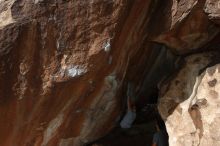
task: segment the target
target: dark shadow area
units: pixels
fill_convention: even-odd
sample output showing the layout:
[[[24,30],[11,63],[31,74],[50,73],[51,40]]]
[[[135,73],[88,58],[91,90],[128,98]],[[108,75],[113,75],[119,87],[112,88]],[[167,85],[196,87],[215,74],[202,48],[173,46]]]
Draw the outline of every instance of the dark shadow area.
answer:
[[[135,125],[130,129],[127,131],[122,131],[119,129],[114,129],[114,130],[110,132],[110,134],[99,140],[93,143],[88,145],[89,146],[125,146],[123,145],[130,146],[135,146],[133,145],[144,146],[151,145],[153,136],[155,129],[153,128],[154,126],[155,125],[151,122],[136,126]]]
[[[113,129],[109,134],[102,138],[98,140],[87,145],[88,146],[136,146],[151,146],[152,144],[154,134],[157,132],[156,121],[156,119],[160,119],[160,117],[157,111],[156,106],[149,106],[150,105],[147,106],[141,110],[137,111],[137,117],[131,128],[127,129],[122,129],[122,128],[118,126]]]
[[[123,90],[124,94],[123,96],[122,105],[124,110],[121,115],[121,117],[114,129],[107,135],[100,139],[87,145],[88,146],[125,146],[123,145],[130,146],[152,146],[153,136],[157,131],[156,124],[156,120],[160,118],[159,114],[157,110],[157,105],[159,93],[160,84],[168,77],[174,72],[178,69],[178,65],[180,58],[172,54],[165,46],[157,45],[152,54],[150,61],[154,63],[149,62],[148,66],[145,67],[144,72],[144,78],[138,78],[134,75],[133,79],[131,75],[135,74],[134,70],[138,70],[135,65],[131,65],[129,69],[128,73],[133,73],[127,75],[127,81],[124,86]],[[134,83],[135,87],[135,95],[134,101],[135,99],[136,113],[136,118],[131,127],[127,129],[120,128],[120,122],[126,114],[128,107],[126,104],[127,96],[126,92],[129,81],[130,82]]]

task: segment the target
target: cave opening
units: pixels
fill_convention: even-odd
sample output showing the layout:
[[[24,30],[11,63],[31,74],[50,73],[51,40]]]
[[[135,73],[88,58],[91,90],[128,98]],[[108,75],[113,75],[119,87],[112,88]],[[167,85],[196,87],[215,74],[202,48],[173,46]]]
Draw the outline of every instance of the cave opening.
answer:
[[[144,146],[152,144],[153,135],[156,131],[155,121],[159,116],[157,109],[158,98],[161,84],[167,81],[172,74],[173,74],[179,69],[182,59],[180,56],[176,55],[168,48],[162,45],[158,44],[154,44],[151,51],[150,56],[141,55],[145,57],[145,59],[139,57],[139,53],[131,58],[127,69],[124,84],[122,90],[122,100],[121,104],[122,108],[122,112],[120,117],[118,121],[118,125],[108,134],[104,137],[88,145],[89,146],[108,146],[135,145]],[[129,130],[123,131],[119,125],[123,117],[126,113],[127,109],[127,95],[128,85],[131,81],[134,86],[135,90],[135,94],[136,118]],[[143,50],[139,50],[143,53],[149,54],[149,52],[144,52]]]

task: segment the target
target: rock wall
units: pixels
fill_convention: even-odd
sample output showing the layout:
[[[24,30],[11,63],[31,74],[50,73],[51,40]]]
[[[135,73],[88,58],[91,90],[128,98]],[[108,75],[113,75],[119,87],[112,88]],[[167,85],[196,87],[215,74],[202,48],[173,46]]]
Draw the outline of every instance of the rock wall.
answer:
[[[166,45],[175,55],[184,55],[217,48],[219,41],[219,16],[218,1],[210,0],[203,2],[196,0],[171,0],[167,1],[151,0],[38,0],[0,0],[0,115],[4,118],[0,118],[0,146],[80,146],[97,139],[108,133],[115,124],[122,110],[123,93],[127,82],[131,80],[138,86],[149,84],[156,85],[163,75],[154,73],[163,70],[163,61],[171,61],[175,67],[175,60],[181,56],[169,57],[159,44]],[[188,76],[184,76],[184,84],[178,90],[187,87],[188,91],[184,95],[184,100],[188,99],[192,91],[199,68],[205,68],[212,58],[209,53],[205,53],[197,66],[189,66]],[[171,114],[166,106],[171,105],[173,112],[180,102],[178,98],[172,96],[172,102],[166,102],[164,95],[165,104],[159,104],[164,110],[162,114],[165,120]],[[168,133],[172,135],[172,126]]]
[[[161,43],[163,43],[170,47],[176,54],[184,54],[197,51],[199,50],[203,50],[207,44],[208,43],[217,35],[219,31],[219,27],[215,25],[216,24],[209,20],[211,15],[214,14],[213,10],[214,11],[219,9],[216,4],[215,7],[211,7],[211,5],[214,6],[212,1],[212,4],[207,0],[205,4],[205,1],[191,0],[173,0],[166,10],[167,11],[169,15],[167,16],[165,15],[166,18],[164,22],[168,27],[158,36],[154,37],[154,41]],[[208,16],[205,12],[205,11],[209,13]],[[216,17],[219,15],[215,13]]]
[[[0,0],[0,7],[0,112],[2,117],[0,120],[0,145],[3,146],[70,146],[81,146],[106,134],[115,124],[121,112],[121,89],[123,85],[129,62],[137,54],[142,54],[139,60],[139,65],[143,64],[147,60],[146,56],[152,54],[149,50],[139,49],[144,43],[145,29],[149,23],[146,20],[151,18],[151,14],[154,9],[157,1],[145,1],[139,0],[135,1],[119,0],[114,1],[88,0],[83,1],[78,0]]]
[[[217,127],[214,128],[219,118],[218,115],[218,100],[219,96],[218,89],[219,55],[218,46],[219,42],[214,39],[208,40],[213,37],[218,38],[219,25],[218,27],[219,21],[218,19],[220,6],[218,1],[187,1],[182,0],[178,1],[173,1],[172,6],[172,18],[170,24],[172,29],[164,33],[154,40],[165,44],[171,47],[173,51],[179,54],[189,54],[184,59],[185,62],[180,69],[167,79],[163,81],[163,85],[160,90],[160,98],[158,108],[162,117],[165,121],[169,135],[169,142],[170,146],[205,146],[210,145],[215,146],[219,146],[218,132]],[[205,49],[211,48],[217,52],[210,52]],[[198,55],[198,52],[203,50],[204,53]],[[194,55],[190,54],[194,53]]]
[[[219,109],[218,105],[219,91],[219,86],[218,82],[219,76],[219,64],[213,66],[216,62],[219,62],[219,56],[215,51],[210,53],[199,54],[187,57],[184,67],[174,76],[172,77],[171,81],[166,81],[163,86],[161,90],[161,97],[159,103],[159,110],[162,116],[166,121],[167,129],[170,137],[169,142],[171,146],[205,146],[210,145],[215,146],[219,145],[219,136],[217,128],[215,126],[219,119],[218,113]]]

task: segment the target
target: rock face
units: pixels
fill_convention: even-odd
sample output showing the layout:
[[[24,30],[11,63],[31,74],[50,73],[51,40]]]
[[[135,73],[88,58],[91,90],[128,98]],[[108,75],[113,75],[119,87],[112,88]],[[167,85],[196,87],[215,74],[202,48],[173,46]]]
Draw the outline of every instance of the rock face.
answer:
[[[144,56],[152,54],[147,50],[139,49],[144,43],[144,37],[146,33],[143,28],[147,27],[146,19],[149,19],[154,6],[156,2],[139,0],[135,1],[119,0],[114,1],[90,0],[55,0],[0,0],[0,7],[0,112],[2,117],[0,120],[0,146],[12,146],[16,145],[21,146],[81,146],[106,134],[115,124],[120,114],[121,108],[121,89],[124,82],[129,62],[137,54],[144,54],[139,60],[139,65],[143,64],[148,59]]]
[[[155,37],[154,41],[158,42],[163,43],[170,47],[175,53],[180,54],[188,53],[202,48],[205,45],[217,35],[219,31],[219,27],[215,26],[212,22],[207,20],[212,16],[213,13],[219,10],[219,8],[215,7],[215,10],[209,7],[213,6],[208,0],[205,7],[204,6],[204,2],[198,2],[198,0],[173,0],[172,4],[169,5],[166,11],[171,11],[166,17],[168,18],[163,22],[165,23],[167,27],[162,34],[156,37]],[[210,13],[208,18],[203,9],[206,9],[207,13]]]
[[[104,136],[114,127],[120,115],[125,98],[123,93],[127,82],[131,81],[143,91],[147,89],[156,88],[158,82],[165,76],[177,69],[180,56],[174,56],[177,54],[182,55],[204,51],[215,48],[219,41],[219,22],[219,8],[212,5],[217,5],[219,1],[211,0],[204,2],[196,0],[169,0],[165,1],[153,0],[45,0],[0,0],[0,116],[0,146],[80,146]],[[185,108],[181,110],[187,110],[188,103],[184,104],[184,100],[197,98],[190,96],[192,91],[197,90],[198,100],[204,97],[208,107],[200,110],[200,105],[195,102],[189,114],[179,116],[182,121],[191,121],[190,126],[194,128],[194,134],[190,135],[189,131],[176,136],[177,141],[180,142],[179,137],[193,141],[206,143],[205,137],[215,143],[218,135],[213,135],[214,126],[218,120],[217,118],[208,123],[209,117],[201,117],[207,112],[218,108],[215,104],[198,93],[206,92],[216,99],[218,92],[218,74],[213,74],[215,78],[205,81],[206,74],[198,77],[199,70],[207,67],[213,58],[213,53],[203,53],[196,60],[192,57],[186,58],[186,64],[179,72],[177,78],[181,78],[177,81],[178,87],[172,80],[168,92],[164,86],[160,92],[164,94],[160,103],[161,115],[166,119],[170,137],[170,142],[174,144],[173,130],[177,125],[173,124],[171,119],[176,117],[176,107],[183,103]],[[198,83],[198,89],[194,89],[196,77],[202,80]],[[170,51],[165,51],[166,47],[176,54],[170,56]],[[203,87],[202,85],[210,81],[211,86]],[[213,113],[213,117],[217,117],[217,113]],[[165,66],[171,67],[166,71]],[[185,88],[185,92],[178,92]],[[148,83],[152,85],[145,87]],[[176,88],[175,92],[170,90]]]
[[[220,65],[219,64],[212,66],[216,58],[219,62],[219,56],[215,56],[216,52],[201,54],[190,56],[186,58],[186,62],[184,66],[175,76],[172,80],[164,85],[161,91],[161,96],[159,104],[159,110],[162,116],[166,121],[167,128],[170,138],[168,143],[172,146],[208,146],[206,145],[219,146],[219,133],[218,128],[214,128],[219,120],[219,69]]]
[[[220,17],[220,2],[216,0],[207,0],[205,4],[204,10],[208,15],[209,19],[210,19],[217,23],[218,24],[220,24],[220,19],[219,21]]]
[[[121,0],[115,1],[71,1],[21,0],[9,0],[11,1],[1,0],[0,3],[0,65],[0,112],[2,117],[0,121],[0,145],[3,146],[41,146],[54,146],[81,145],[108,132],[111,128],[119,112],[118,103],[115,97],[115,93],[119,83],[114,72],[111,68],[115,58],[111,55],[112,41],[115,36],[117,24],[121,21],[126,8],[130,5]]]

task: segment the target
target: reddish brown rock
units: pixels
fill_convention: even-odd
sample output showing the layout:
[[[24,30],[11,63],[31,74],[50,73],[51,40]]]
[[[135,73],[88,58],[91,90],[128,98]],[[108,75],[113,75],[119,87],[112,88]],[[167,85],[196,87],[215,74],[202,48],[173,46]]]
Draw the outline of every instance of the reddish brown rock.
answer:
[[[125,79],[125,76],[128,65],[136,54],[143,54],[139,61],[139,65],[143,64],[147,61],[146,54],[150,55],[149,50],[139,49],[144,43],[145,29],[149,23],[145,21],[149,17],[156,3],[151,1],[127,1],[123,0],[111,1],[89,0],[83,1],[79,0],[69,1],[59,0],[55,1],[37,0],[33,1],[27,0],[13,0],[9,1],[0,1],[0,40],[0,112],[2,117],[0,120],[0,145],[3,146],[41,146],[66,146],[70,145],[79,146],[96,139],[106,134],[115,124],[120,112],[121,96],[121,89]],[[143,76],[143,72],[138,75]],[[137,70],[143,70],[142,67]]]
[[[179,54],[183,54],[191,52],[196,51],[200,49],[217,35],[219,31],[219,28],[217,27],[210,21],[209,20],[207,16],[203,11],[204,2],[199,2],[196,0],[181,0],[179,1],[173,0],[173,3],[166,8],[171,11],[170,15],[167,15],[167,19],[165,21],[167,27],[163,32],[163,33],[156,37],[155,37],[154,41],[165,44],[166,45],[170,47],[175,53]]]
[[[131,80],[138,86],[150,83],[155,86],[165,73],[163,63],[167,61],[174,62],[179,57],[174,57],[163,46],[156,44],[151,40],[167,45],[178,54],[192,53],[194,50],[198,51],[218,34],[219,29],[203,11],[204,3],[194,0],[187,1],[183,0],[178,1],[132,0],[60,0],[53,1],[40,0],[0,0],[0,115],[0,146],[80,146],[106,135],[114,126],[122,110],[122,103],[125,99],[124,94],[126,83]],[[208,53],[203,59],[188,68],[190,76],[194,76],[198,68],[203,67],[209,62],[210,57]],[[170,109],[161,114],[166,117],[169,112],[175,109],[176,101],[172,101],[167,104],[171,104]],[[197,109],[190,114],[195,119],[201,118]],[[180,85],[177,90],[182,90],[189,78]],[[200,120],[195,120],[197,127],[201,127]],[[189,92],[193,87],[193,78],[190,82]],[[215,80],[209,82],[210,86],[214,86]],[[216,92],[212,91],[209,93],[216,97]],[[184,95],[184,99],[189,97]]]
[[[119,112],[118,103],[115,94],[118,84],[116,76],[111,70],[111,56],[112,40],[115,36],[117,24],[121,19],[121,15],[125,14],[125,10],[129,5],[121,1],[111,1],[107,2],[97,1],[46,1],[13,0],[9,1],[1,1],[0,22],[0,53],[0,112],[2,117],[0,121],[0,146],[22,146],[32,145],[36,146],[45,145],[49,146],[62,145],[80,145],[101,136],[110,130]],[[108,51],[104,48],[110,45]]]

